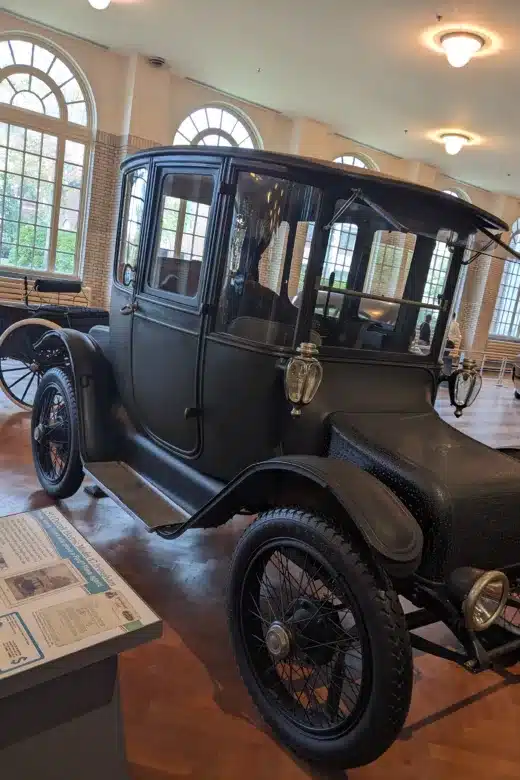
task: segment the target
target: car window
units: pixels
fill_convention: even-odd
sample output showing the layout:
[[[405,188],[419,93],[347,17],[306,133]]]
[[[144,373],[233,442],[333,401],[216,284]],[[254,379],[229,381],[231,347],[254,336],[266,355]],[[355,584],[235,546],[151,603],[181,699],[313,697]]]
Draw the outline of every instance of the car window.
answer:
[[[193,173],[169,173],[162,180],[158,230],[154,254],[149,273],[148,283],[151,288],[174,294],[192,298],[197,295],[200,283],[202,263],[207,242],[210,207],[213,197],[214,179],[212,175]]]
[[[309,226],[316,217],[319,190],[301,183],[263,174],[241,172],[238,177],[234,214],[215,330],[251,341],[289,347],[293,340],[310,245]]]
[[[126,286],[130,286],[134,281],[138,255],[144,209],[148,170],[145,166],[128,173],[125,180],[122,213],[121,236],[117,264],[116,277],[119,282]]]

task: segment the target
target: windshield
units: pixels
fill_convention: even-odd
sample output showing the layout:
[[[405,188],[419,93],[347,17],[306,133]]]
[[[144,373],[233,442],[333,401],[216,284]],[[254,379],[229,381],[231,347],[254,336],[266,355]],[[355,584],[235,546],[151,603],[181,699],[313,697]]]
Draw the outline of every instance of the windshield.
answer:
[[[375,199],[357,189],[350,197],[336,200],[332,219],[322,228],[328,235],[323,261],[317,270],[319,274],[311,326],[313,332],[319,334],[321,347],[367,350],[425,356],[439,350],[454,295],[461,262],[473,239],[470,233],[460,234],[430,215],[422,224],[415,211],[408,227],[402,214],[395,214]],[[305,260],[309,264],[315,225],[309,222],[306,239],[307,249]],[[291,302],[300,307],[303,295],[301,291]]]

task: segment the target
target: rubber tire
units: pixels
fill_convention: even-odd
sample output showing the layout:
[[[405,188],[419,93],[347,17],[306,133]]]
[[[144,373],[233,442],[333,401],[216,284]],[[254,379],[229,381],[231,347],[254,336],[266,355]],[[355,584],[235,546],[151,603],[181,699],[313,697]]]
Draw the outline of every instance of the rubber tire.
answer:
[[[520,400],[520,392],[516,390],[515,391],[514,396],[515,394],[515,399]]]
[[[34,465],[40,484],[48,495],[55,499],[62,499],[67,498],[75,494],[82,484],[84,476],[79,447],[79,424],[76,399],[73,385],[70,378],[63,369],[55,367],[48,370],[43,376],[35,396],[31,422],[31,439]],[[49,386],[55,386],[62,394],[71,432],[71,446],[67,466],[59,482],[53,483],[48,480],[42,471],[38,460],[34,435],[34,430],[38,423],[40,412],[40,405],[43,394]]]
[[[283,744],[308,761],[343,769],[363,766],[377,759],[392,745],[403,727],[409,710],[413,683],[412,650],[403,612],[397,595],[385,573],[371,561],[368,553],[338,530],[330,520],[293,508],[280,508],[259,515],[239,540],[231,564],[228,610],[229,626],[234,653],[242,678],[258,710]],[[242,643],[239,608],[242,583],[249,564],[259,546],[271,539],[296,538],[315,547],[344,577],[363,617],[371,648],[372,660],[372,686],[366,708],[351,731],[336,738],[320,739],[299,729],[274,708],[252,670]]]

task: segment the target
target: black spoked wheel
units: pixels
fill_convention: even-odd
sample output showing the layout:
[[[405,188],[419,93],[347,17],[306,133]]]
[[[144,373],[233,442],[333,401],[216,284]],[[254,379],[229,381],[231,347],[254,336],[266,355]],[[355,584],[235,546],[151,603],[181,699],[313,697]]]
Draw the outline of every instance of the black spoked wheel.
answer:
[[[33,458],[39,481],[48,494],[56,498],[66,498],[76,492],[80,486],[84,476],[78,447],[78,419],[73,387],[68,376],[62,369],[53,368],[43,376],[34,401],[32,421],[32,438]]]
[[[308,759],[346,768],[368,764],[387,749],[400,731],[409,708],[412,680],[411,651],[402,612],[397,597],[383,574],[375,570],[327,521],[297,510],[275,510],[260,517],[245,533],[237,548],[232,565],[230,597],[230,627],[238,664],[246,685],[263,716],[286,744]]]
[[[43,369],[34,350],[34,346],[46,331],[58,328],[52,321],[36,318],[15,323],[5,330],[0,339],[0,385],[7,396],[13,403],[25,410],[30,410],[34,402],[34,398],[43,373]]]

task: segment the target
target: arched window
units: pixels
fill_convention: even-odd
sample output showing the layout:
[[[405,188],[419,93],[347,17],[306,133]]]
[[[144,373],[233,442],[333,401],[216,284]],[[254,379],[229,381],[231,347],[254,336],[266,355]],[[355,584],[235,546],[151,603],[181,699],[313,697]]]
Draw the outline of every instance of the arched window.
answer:
[[[371,169],[377,171],[377,167],[374,162],[367,157],[364,156],[362,157],[355,155],[342,155],[342,156],[335,158],[333,162],[356,167]]]
[[[505,260],[504,268],[490,331],[491,335],[499,336],[516,339],[520,339],[520,262]],[[520,251],[520,217],[513,224],[511,234],[510,245],[516,252]]]
[[[207,106],[196,110],[185,119],[178,128],[174,140],[174,145],[196,145],[219,146],[247,148],[252,149],[261,147],[260,137],[247,118],[240,113],[232,109],[219,106]]]
[[[86,186],[93,129],[93,104],[86,81],[66,57],[46,42],[22,36],[0,41],[0,267],[70,275],[79,273],[82,234],[85,221],[86,201]]]

